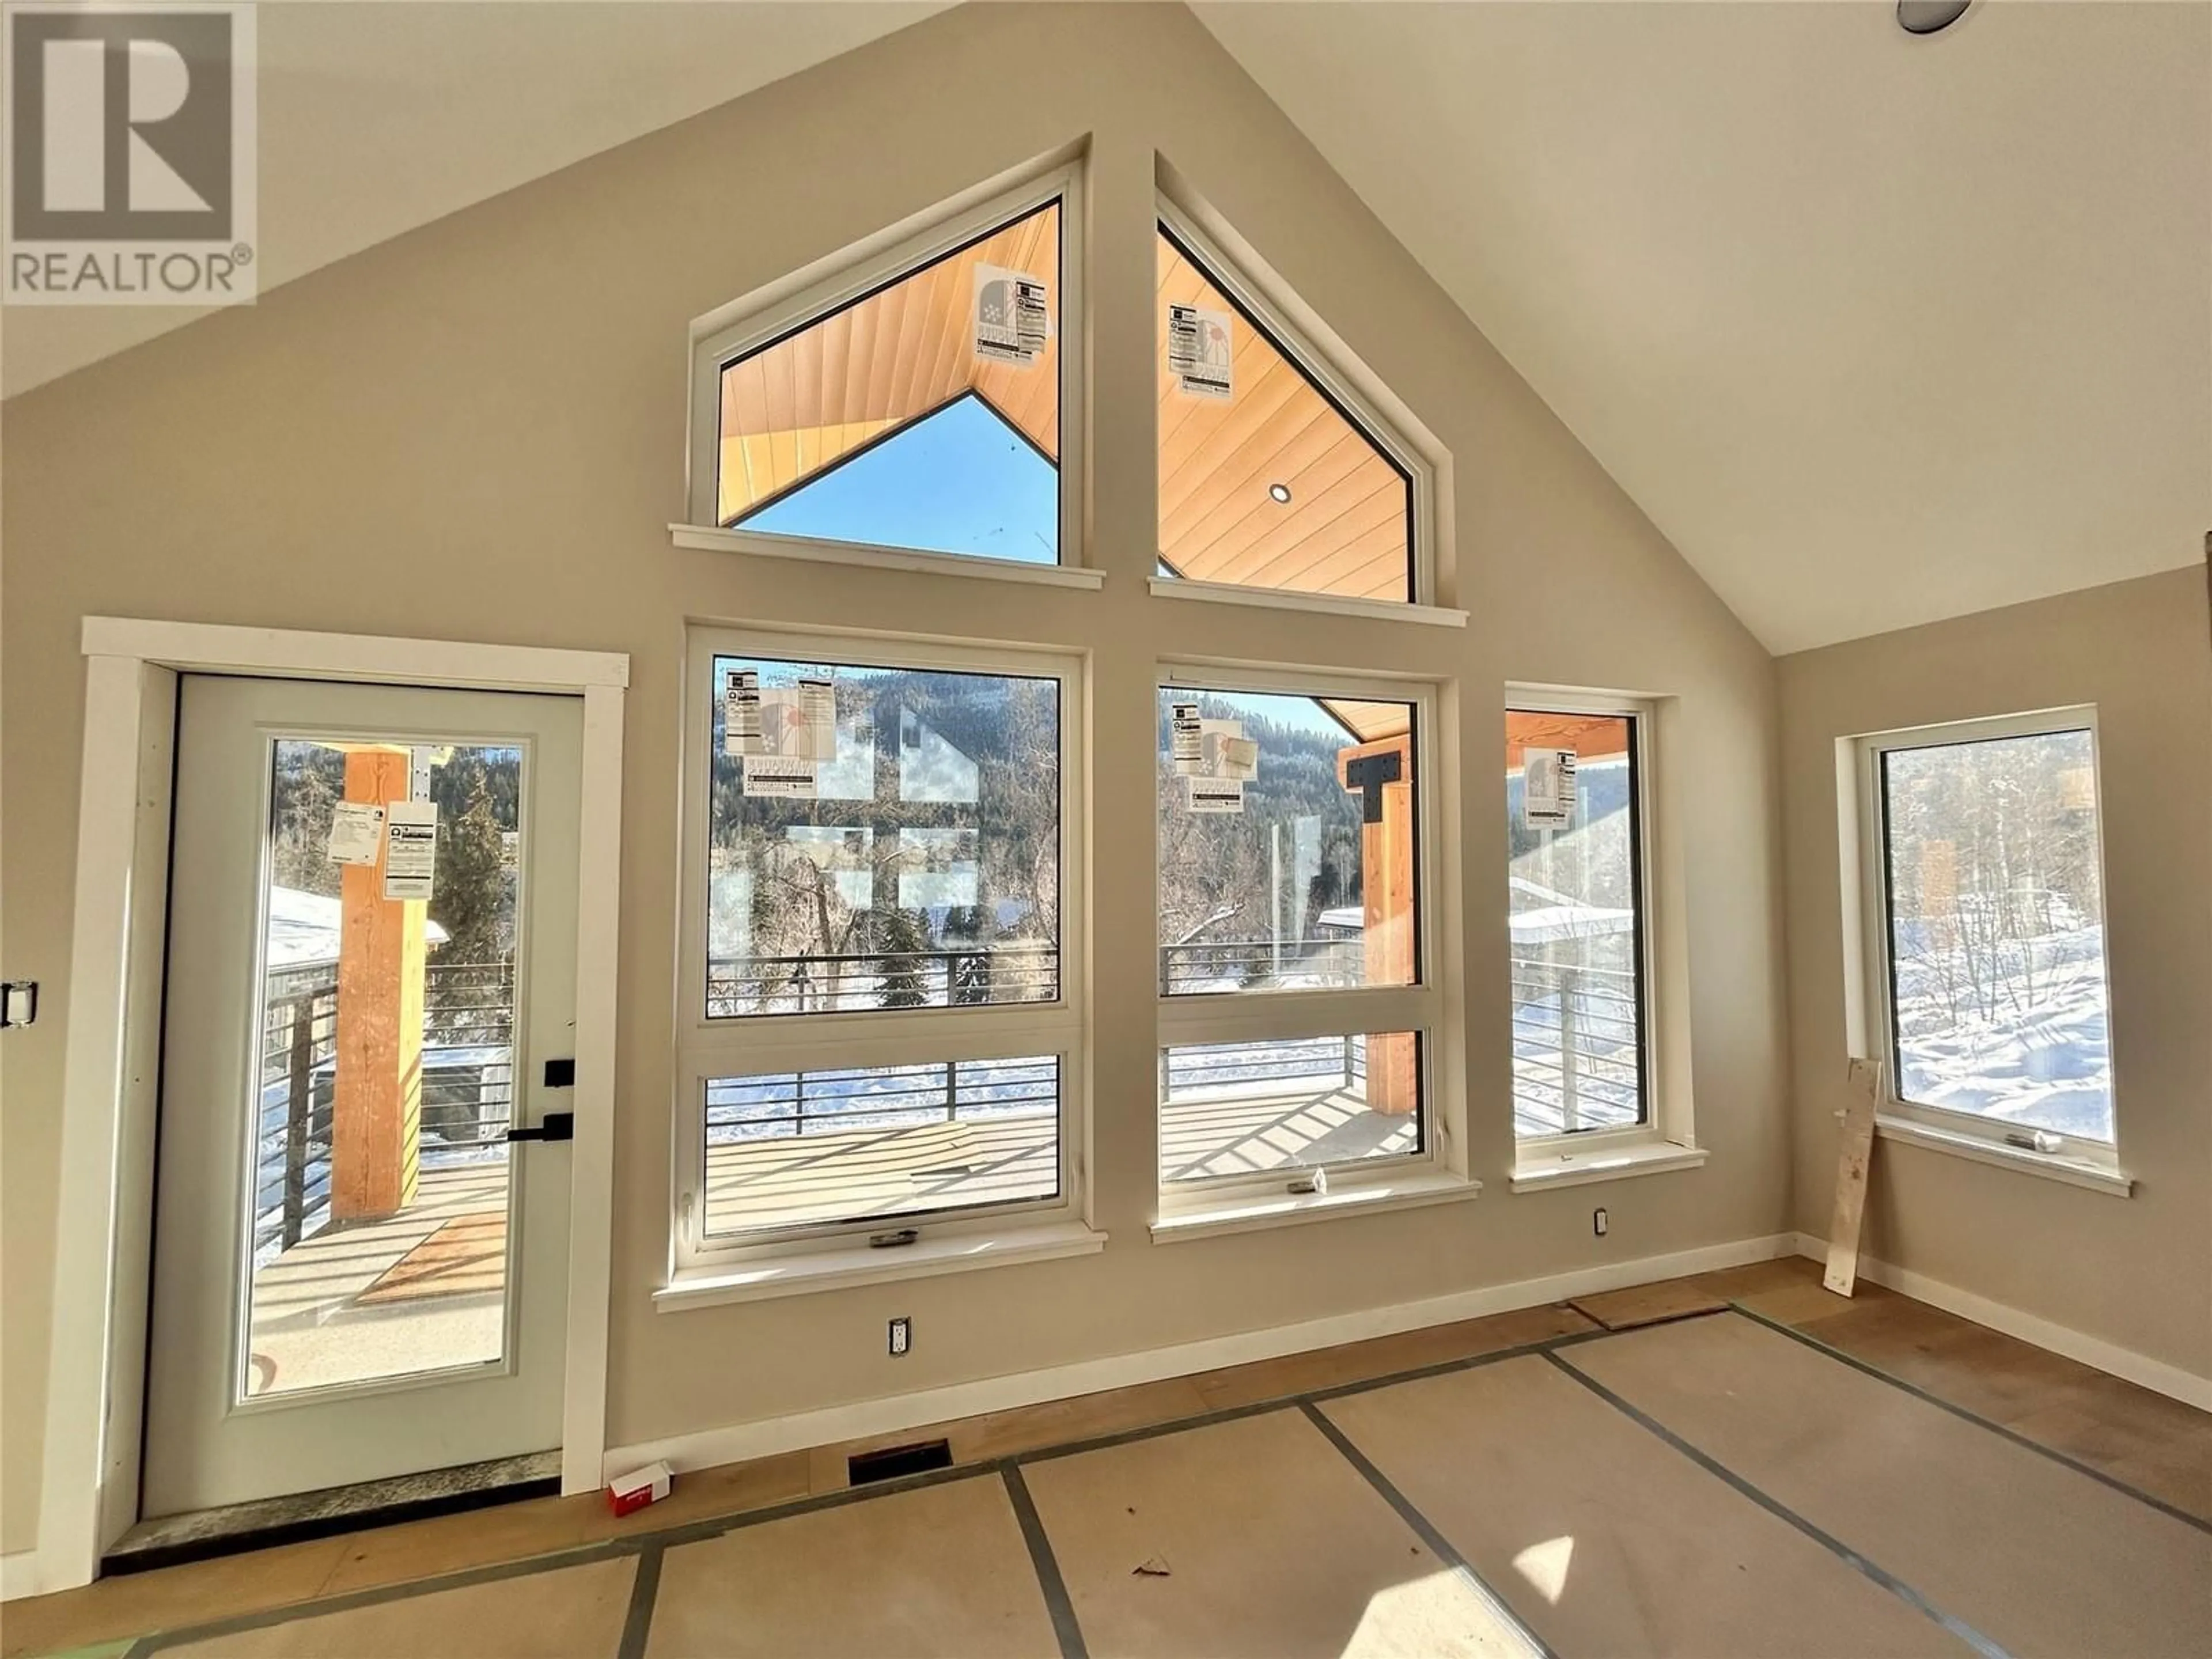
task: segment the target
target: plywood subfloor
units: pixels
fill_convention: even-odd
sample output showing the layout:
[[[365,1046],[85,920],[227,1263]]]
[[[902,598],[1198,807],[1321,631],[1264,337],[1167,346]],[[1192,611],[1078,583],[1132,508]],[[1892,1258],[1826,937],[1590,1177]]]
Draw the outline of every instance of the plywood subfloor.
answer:
[[[1838,1632],[1847,1632],[1854,1656],[1962,1654],[1966,1646],[1795,1528],[1613,1409],[1546,1358],[1529,1356],[1330,1401],[1321,1408],[1557,1653],[1596,1655],[1822,1655],[1837,1651]]]
[[[995,1506],[1007,1500],[997,1459],[1039,1480],[1054,1462],[1137,1443],[1178,1452],[1225,1420],[1313,1408],[1358,1431],[1336,1455],[1373,1458],[1377,1480],[1400,1481],[1409,1513],[1361,1504],[1396,1550],[1463,1553],[1547,1638],[1565,1659],[1629,1650],[1790,1651],[1806,1609],[1771,1595],[1768,1578],[1790,1553],[1710,1493],[1747,1478],[1729,1468],[1701,1486],[1696,1458],[1592,1393],[1609,1419],[1571,1419],[1571,1444],[1554,1446],[1543,1431],[1553,1402],[1516,1403],[1534,1347],[1563,1363],[1747,1320],[1744,1314],[1680,1315],[1680,1322],[1613,1336],[1571,1307],[1529,1310],[1303,1354],[680,1475],[672,1499],[626,1519],[611,1518],[597,1496],[547,1498],[105,1581],[76,1591],[9,1603],[0,1624],[4,1659],[123,1642],[140,1656],[242,1630],[240,1620],[296,1632],[326,1616],[390,1602],[389,1650],[422,1656],[465,1651],[447,1595],[489,1576],[546,1584],[600,1559],[645,1569],[621,1659],[635,1659],[660,1613],[649,1562],[672,1563],[709,1536],[782,1526],[793,1510],[841,1503],[882,1514],[890,1494],[846,1492],[846,1455],[892,1440],[946,1437],[962,1468],[949,1478]],[[2006,1492],[2035,1494],[2052,1472],[2176,1526],[2158,1504],[2203,1515],[2212,1487],[2212,1417],[1873,1285],[1848,1301],[1820,1289],[1818,1267],[1792,1258],[1698,1277],[1638,1299],[1647,1308],[1708,1294],[1798,1330],[1833,1352],[1795,1345],[1830,1386],[1841,1377],[1937,1414],[1907,1386],[1990,1420],[1945,1419],[2045,1468]],[[1765,1368],[1738,1375],[1724,1355],[1684,1362],[1677,1382],[1726,1400],[1788,1392]],[[1391,1585],[1349,1629],[1361,1644],[1427,1616],[1403,1586],[1445,1583],[1426,1577]],[[2101,1607],[2108,1589],[2076,1583],[2101,1557],[2033,1559],[2046,1595]],[[1825,1652],[1896,1650],[1894,1614],[1844,1612]],[[549,1651],[617,1655],[604,1624],[577,1619]],[[1738,1561],[1735,1575],[1668,1559],[1669,1541],[1705,1540]],[[994,1546],[992,1569],[1050,1599],[1035,1553],[1025,1568]],[[1915,1515],[1914,1499],[1894,1492],[1869,1517],[1887,1538]],[[1886,1441],[1840,1478],[1849,1492],[1894,1460]],[[1237,1570],[1272,1581],[1292,1571],[1262,1551],[1242,1551]],[[1453,1488],[1475,1491],[1494,1538],[1454,1509]],[[1790,1571],[1817,1606],[1832,1566]],[[1447,1474],[1432,1492],[1392,1435]],[[2142,1498],[2106,1488],[2059,1456],[2142,1489]],[[1676,1596],[1677,1581],[1695,1584],[1717,1604],[1687,1607]],[[1559,1584],[1561,1601],[1539,1607],[1543,1583]],[[1638,1618],[1650,1638],[1615,1641]],[[1236,1585],[1221,1593],[1258,1598],[1266,1586]],[[1894,1373],[1894,1381],[1850,1369],[1854,1362]],[[295,1635],[280,1651],[319,1651]],[[1047,1559],[1060,1541],[1039,1523]],[[2007,1534],[2014,1551],[2046,1547]]]
[[[612,1655],[621,1635],[637,1565],[634,1559],[613,1559],[538,1573],[509,1577],[407,1598],[379,1601],[293,1620],[214,1634],[164,1649],[181,1659],[394,1659],[399,1655],[466,1654],[472,1659],[556,1659],[556,1656]]]
[[[1727,1305],[1724,1299],[1688,1281],[1669,1281],[1573,1298],[1568,1305],[1608,1330],[1620,1330],[1721,1310]]]
[[[671,1548],[665,1553],[646,1659],[836,1659],[854,1654],[972,1659],[1050,1654],[1056,1650],[1050,1616],[1003,1482],[984,1475],[783,1518]]]
[[[1535,1651],[1474,1587],[1433,1553],[1301,1413],[1285,1409],[1032,1464],[1024,1472],[1092,1659],[1186,1654],[1258,1659],[1338,1659],[1338,1656],[1526,1656]]]
[[[2212,1534],[1735,1313],[1631,1332],[1567,1352],[1565,1362],[2021,1659],[2101,1653],[2198,1658],[2212,1650]]]

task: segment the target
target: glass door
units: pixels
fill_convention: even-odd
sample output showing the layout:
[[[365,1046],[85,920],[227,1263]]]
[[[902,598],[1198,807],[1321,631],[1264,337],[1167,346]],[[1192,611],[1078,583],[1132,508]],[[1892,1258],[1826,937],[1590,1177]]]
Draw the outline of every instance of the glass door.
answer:
[[[168,1006],[165,1038],[145,1510],[150,1516],[545,1449],[558,1444],[568,1161],[557,1144],[509,1139],[566,1105],[544,1061],[562,1057],[574,1003],[574,909],[580,705],[556,698],[188,676],[180,700]]]

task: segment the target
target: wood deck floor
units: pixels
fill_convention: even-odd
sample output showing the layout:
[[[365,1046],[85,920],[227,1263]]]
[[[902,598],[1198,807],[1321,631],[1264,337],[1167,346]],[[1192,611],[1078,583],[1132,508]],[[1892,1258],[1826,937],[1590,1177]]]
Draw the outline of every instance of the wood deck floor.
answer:
[[[508,1204],[508,1163],[503,1158],[426,1170],[419,1176],[416,1203],[387,1219],[333,1226],[292,1247],[257,1270],[252,1283],[248,1393],[256,1395],[476,1363],[499,1358],[504,1325],[506,1232],[503,1224]],[[452,1245],[434,1265],[428,1258],[440,1250],[441,1231]]]
[[[942,1209],[1052,1197],[1059,1177],[1057,1115],[1041,1114],[725,1143],[708,1148],[706,1212],[710,1236],[804,1222],[922,1214]],[[1162,1170],[1170,1181],[1237,1175],[1413,1152],[1419,1134],[1414,1119],[1370,1112],[1358,1094],[1343,1089],[1285,1089],[1277,1085],[1194,1092],[1169,1103],[1161,1113]]]

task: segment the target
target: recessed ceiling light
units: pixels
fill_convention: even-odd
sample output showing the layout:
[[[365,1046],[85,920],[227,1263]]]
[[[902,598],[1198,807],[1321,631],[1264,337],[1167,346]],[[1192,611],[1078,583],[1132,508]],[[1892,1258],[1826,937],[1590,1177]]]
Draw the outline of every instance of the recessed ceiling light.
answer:
[[[1278,482],[1269,484],[1268,493],[1272,499],[1279,504],[1289,504],[1292,499],[1292,492],[1287,485],[1282,483]]]
[[[1898,0],[1896,10],[1899,25],[1908,33],[1917,35],[1932,35],[1954,23],[1968,9],[1972,0]]]

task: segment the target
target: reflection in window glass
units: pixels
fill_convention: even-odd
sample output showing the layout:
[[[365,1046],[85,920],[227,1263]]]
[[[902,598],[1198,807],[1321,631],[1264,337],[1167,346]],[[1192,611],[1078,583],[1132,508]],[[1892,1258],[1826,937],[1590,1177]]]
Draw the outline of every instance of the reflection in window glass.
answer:
[[[1221,291],[1191,254],[1162,226],[1156,239],[1159,574],[1189,580],[1401,602],[1413,599],[1412,481],[1404,471]]]
[[[1050,563],[1059,559],[1059,383],[1060,204],[1055,201],[726,366],[721,374],[717,521],[725,526],[827,539]],[[1044,284],[1044,333],[1024,337],[1013,275]],[[978,330],[991,328],[991,349],[978,350]]]
[[[1163,1183],[1351,1163],[1419,1153],[1422,1146],[1418,1034],[1401,1032],[1188,1045],[1168,1048],[1161,1055],[1160,1150]],[[1413,1073],[1413,1086],[1394,1101],[1378,1086],[1381,1061],[1392,1052],[1402,1052]],[[1370,1058],[1377,1064],[1377,1083],[1370,1085]]]
[[[1052,1000],[1059,995],[1060,696],[1055,678],[716,657],[713,683],[708,886],[708,1018]],[[725,689],[740,674],[757,677],[759,738],[736,738],[769,753],[732,754]],[[828,687],[826,708],[807,683]]]
[[[2110,1144],[2115,1137],[2094,738],[2087,729],[1889,750],[1881,755],[1882,806],[1886,835],[1893,1032],[1899,1097],[1915,1103]]]
[[[1413,705],[1165,686],[1159,691],[1158,779],[1159,981],[1163,995],[1412,985],[1416,976],[1418,925]],[[1177,707],[1195,710],[1197,749],[1180,761],[1175,750]]]
[[[896,1218],[947,1210],[1054,1198],[1060,1189],[1059,1059],[1049,1056],[836,1069],[711,1079],[705,1086],[706,1234],[711,1237],[823,1223]]]
[[[1640,852],[1633,718],[1514,709],[1505,717],[1510,902],[1516,1134],[1535,1137],[1632,1126],[1646,1121],[1640,971]]]

